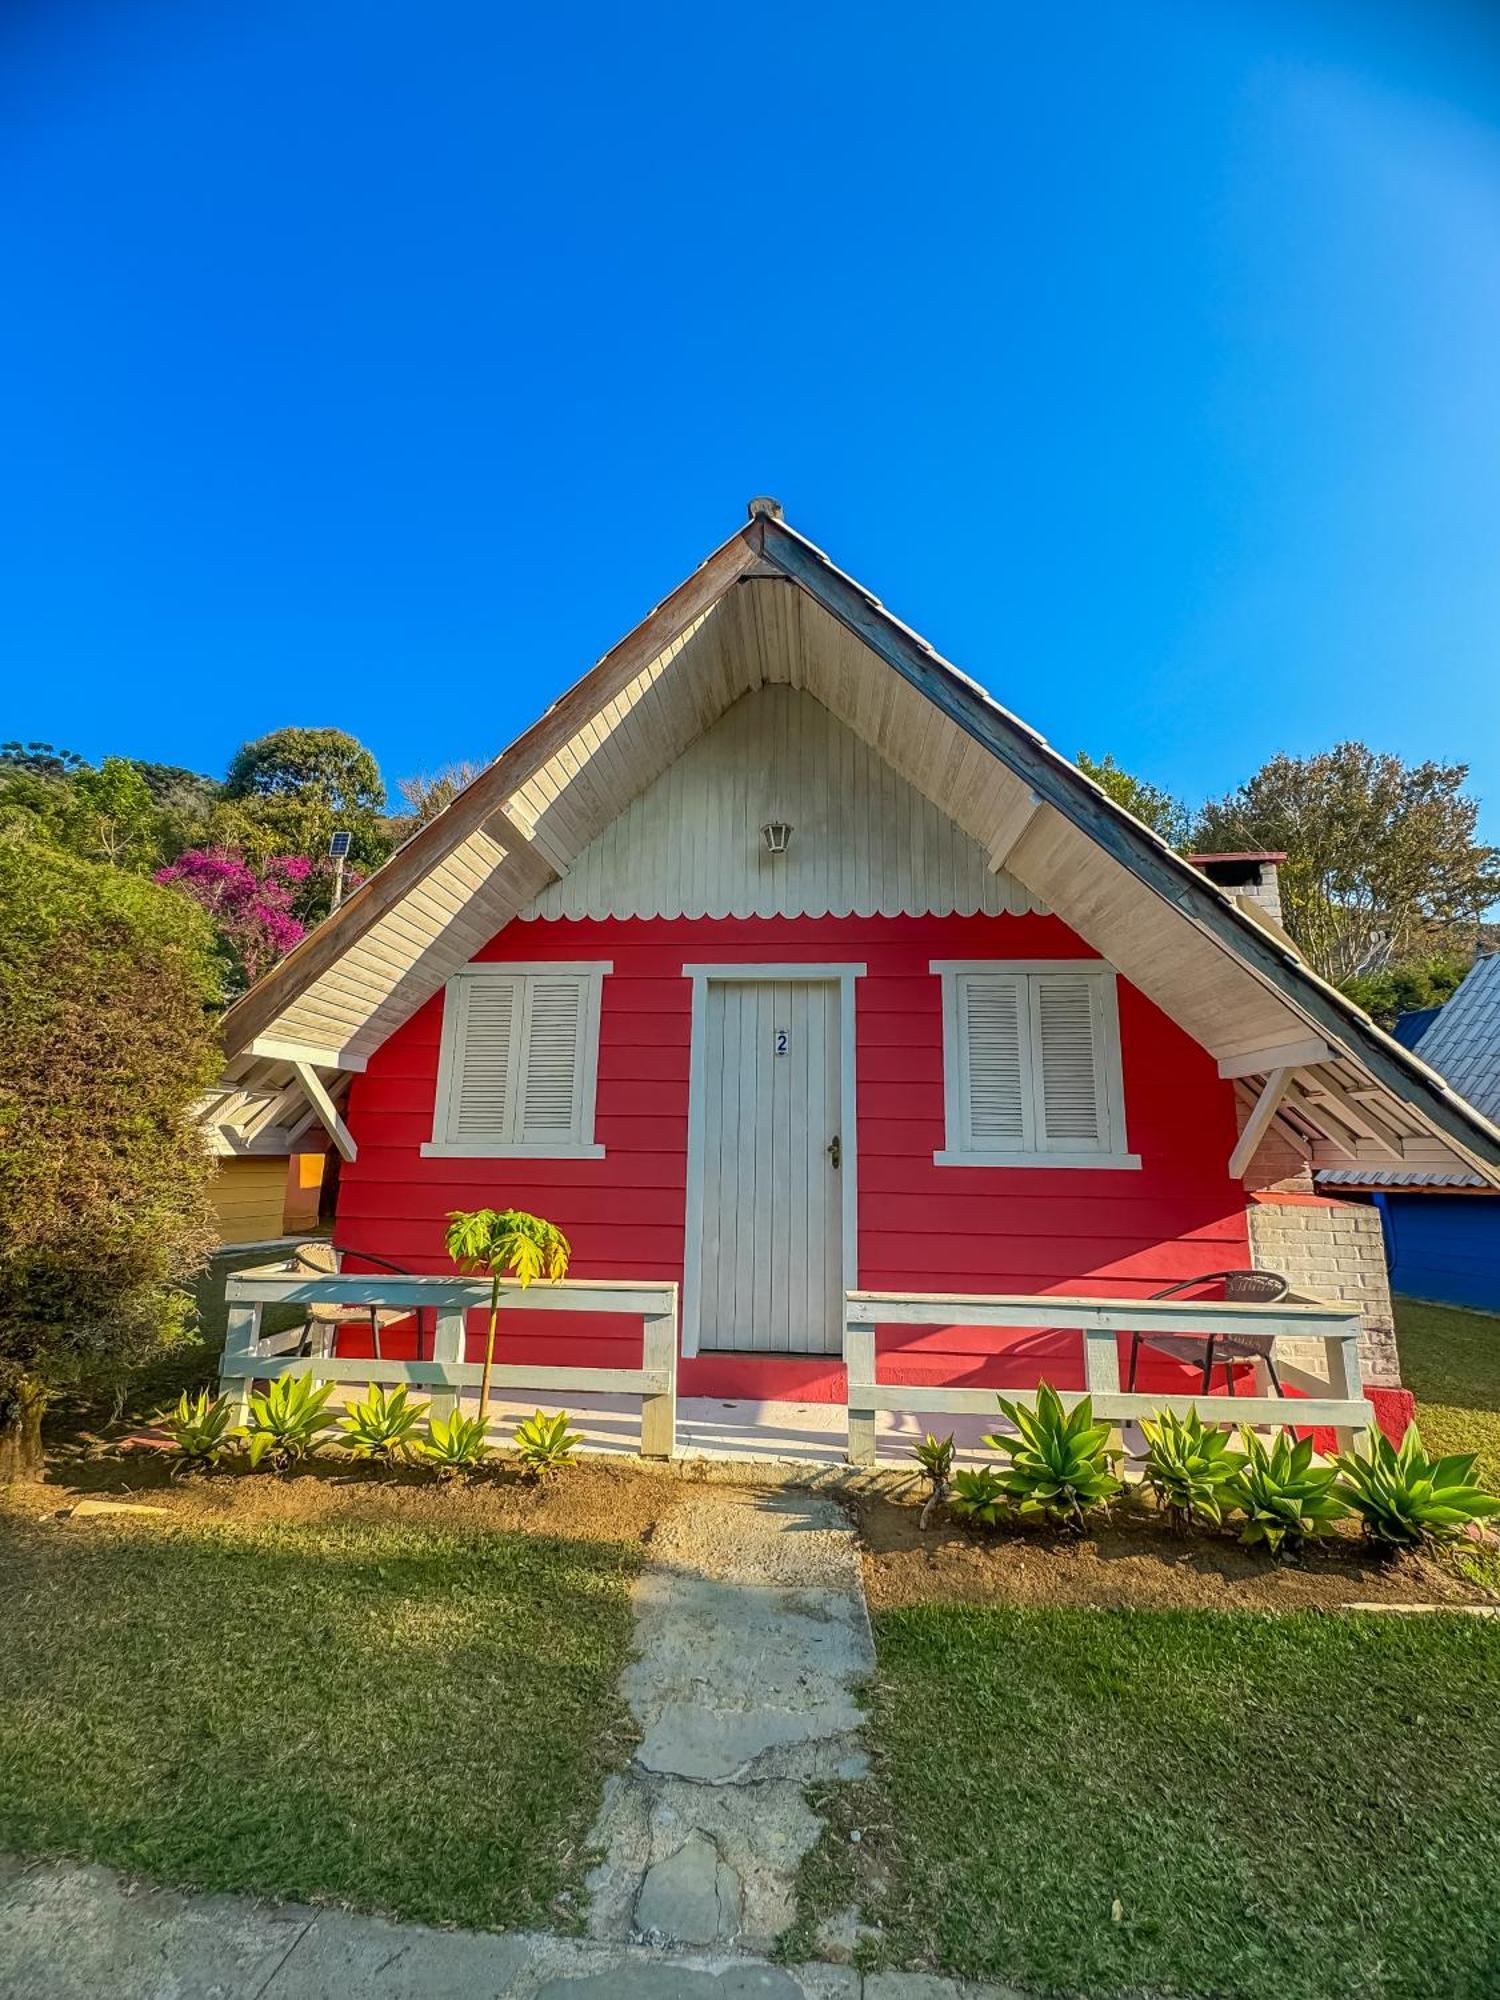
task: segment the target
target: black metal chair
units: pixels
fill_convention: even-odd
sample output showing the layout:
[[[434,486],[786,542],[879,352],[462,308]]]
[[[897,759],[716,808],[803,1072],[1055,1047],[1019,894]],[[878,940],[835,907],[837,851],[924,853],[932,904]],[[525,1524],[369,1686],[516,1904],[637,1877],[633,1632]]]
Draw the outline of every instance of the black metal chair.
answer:
[[[416,1359],[422,1359],[423,1312],[433,1312],[435,1345],[436,1308],[424,1307],[405,1309],[345,1305],[335,1302],[310,1304],[300,1332],[298,1355],[310,1356],[315,1333],[321,1328],[324,1357],[336,1355],[338,1330],[342,1325],[368,1324],[375,1359],[381,1359],[380,1329],[411,1317],[416,1319]],[[415,1275],[391,1262],[359,1250],[337,1250],[330,1244],[320,1242],[301,1245],[292,1257],[290,1267],[318,1275],[337,1275],[344,1269],[344,1258],[354,1258],[357,1262],[394,1275],[408,1276]]]
[[[1247,1332],[1213,1332],[1202,1334],[1181,1334],[1153,1331],[1132,1334],[1128,1388],[1135,1391],[1139,1353],[1143,1345],[1179,1361],[1202,1363],[1201,1394],[1210,1391],[1214,1367],[1225,1367],[1228,1393],[1235,1396],[1234,1368],[1236,1363],[1254,1359],[1264,1362],[1276,1396],[1284,1395],[1273,1356],[1274,1335]],[[1259,1270],[1236,1270],[1185,1280],[1150,1295],[1155,1300],[1167,1299],[1207,1285],[1223,1285],[1223,1299],[1229,1302],[1275,1304],[1286,1296],[1290,1282],[1280,1274]]]

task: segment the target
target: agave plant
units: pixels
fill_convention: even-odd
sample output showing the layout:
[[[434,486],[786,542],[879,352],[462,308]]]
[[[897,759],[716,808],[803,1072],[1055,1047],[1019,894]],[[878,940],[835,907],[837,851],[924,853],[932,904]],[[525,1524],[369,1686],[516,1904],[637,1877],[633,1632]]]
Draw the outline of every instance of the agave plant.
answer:
[[[931,1489],[919,1516],[919,1528],[925,1531],[935,1510],[947,1497],[955,1451],[955,1441],[952,1433],[941,1440],[928,1433],[922,1441],[911,1448]]]
[[[207,1469],[216,1464],[233,1443],[234,1406],[228,1397],[211,1397],[206,1389],[191,1397],[184,1391],[174,1409],[163,1413],[159,1420],[171,1438],[176,1456],[174,1476],[190,1469]]]
[[[1234,1448],[1231,1433],[1219,1427],[1204,1424],[1196,1409],[1181,1418],[1168,1411],[1159,1412],[1154,1422],[1142,1425],[1148,1448],[1144,1461],[1144,1480],[1179,1532],[1202,1520],[1221,1525],[1227,1488],[1245,1465],[1244,1454]]]
[[[419,1455],[445,1476],[458,1476],[478,1466],[489,1453],[486,1422],[480,1417],[466,1417],[456,1410],[450,1417],[431,1415],[428,1420],[427,1436],[418,1443]]]
[[[253,1468],[268,1460],[277,1472],[285,1472],[307,1455],[327,1427],[326,1408],[334,1390],[333,1383],[315,1384],[309,1376],[278,1376],[266,1391],[251,1394],[247,1421],[240,1434],[246,1439]]]
[[[998,1478],[1022,1519],[1046,1519],[1081,1529],[1086,1509],[1105,1503],[1120,1491],[1121,1484],[1112,1467],[1121,1455],[1109,1447],[1110,1426],[1093,1422],[1092,1399],[1084,1396],[1069,1415],[1052,1386],[1039,1384],[1035,1409],[998,1398],[1001,1410],[1019,1435],[995,1434],[984,1441],[1008,1459]]]
[[[375,1384],[364,1401],[350,1404],[339,1421],[343,1444],[355,1457],[371,1459],[388,1467],[417,1455],[417,1430],[430,1405],[410,1402],[405,1384],[390,1389]]]
[[[510,1275],[525,1289],[540,1276],[557,1283],[565,1277],[571,1256],[569,1240],[551,1223],[525,1211],[483,1209],[449,1213],[446,1246],[449,1255],[464,1271],[483,1271],[492,1278],[486,1344],[479,1396],[479,1419],[487,1420],[502,1279]]]
[[[1399,1450],[1377,1432],[1367,1452],[1347,1452],[1337,1459],[1339,1496],[1359,1515],[1369,1541],[1386,1550],[1412,1549],[1428,1542],[1455,1537],[1472,1523],[1500,1513],[1500,1501],[1472,1479],[1477,1454],[1453,1454],[1434,1460],[1427,1455],[1416,1426],[1408,1428]]]
[[[1347,1516],[1349,1510],[1337,1494],[1338,1467],[1334,1465],[1315,1465],[1312,1437],[1295,1440],[1289,1431],[1280,1430],[1269,1447],[1259,1435],[1247,1428],[1241,1432],[1245,1461],[1224,1488],[1224,1499],[1246,1515],[1239,1539],[1248,1546],[1264,1546],[1275,1556],[1297,1550],[1306,1540],[1323,1535],[1334,1521]]]
[[[1003,1516],[1007,1501],[1006,1490],[994,1468],[987,1466],[971,1470],[960,1470],[955,1474],[948,1505],[955,1516],[988,1527],[996,1526]]]
[[[518,1426],[514,1435],[514,1445],[517,1457],[524,1470],[534,1478],[543,1479],[572,1462],[583,1440],[580,1434],[570,1430],[568,1412],[560,1412],[550,1418],[539,1410]]]

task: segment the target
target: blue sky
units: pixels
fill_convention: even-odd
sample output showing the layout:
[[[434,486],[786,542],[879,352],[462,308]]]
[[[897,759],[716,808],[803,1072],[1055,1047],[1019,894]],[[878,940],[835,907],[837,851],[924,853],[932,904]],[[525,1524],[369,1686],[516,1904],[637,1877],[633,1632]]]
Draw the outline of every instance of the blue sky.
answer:
[[[0,672],[0,732],[220,770],[239,741],[290,721],[345,725],[374,748],[388,777],[495,752],[771,491],[801,529],[1065,751],[1104,752],[1194,798],[1228,788],[1274,750],[1310,751],[1351,733],[1411,757],[1467,758],[1500,841],[1500,18],[1485,8],[1370,0],[744,9],[310,0],[13,0],[0,14]]]

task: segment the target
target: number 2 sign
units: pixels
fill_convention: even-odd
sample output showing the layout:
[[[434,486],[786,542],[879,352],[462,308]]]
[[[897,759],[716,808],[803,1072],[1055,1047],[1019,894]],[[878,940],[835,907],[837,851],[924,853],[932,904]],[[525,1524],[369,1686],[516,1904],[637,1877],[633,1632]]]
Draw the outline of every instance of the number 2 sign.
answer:
[[[783,1027],[777,1027],[774,1033],[774,1052],[777,1057],[785,1056],[789,1050],[790,1037],[788,1028]]]

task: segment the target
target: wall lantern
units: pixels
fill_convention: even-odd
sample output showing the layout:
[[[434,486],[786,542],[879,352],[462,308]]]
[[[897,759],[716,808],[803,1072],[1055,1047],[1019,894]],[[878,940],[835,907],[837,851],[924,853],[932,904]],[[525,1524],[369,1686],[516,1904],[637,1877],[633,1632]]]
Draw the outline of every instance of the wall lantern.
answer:
[[[792,829],[788,823],[780,821],[772,821],[763,825],[761,831],[766,850],[770,854],[780,854],[786,851],[790,838]]]

